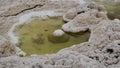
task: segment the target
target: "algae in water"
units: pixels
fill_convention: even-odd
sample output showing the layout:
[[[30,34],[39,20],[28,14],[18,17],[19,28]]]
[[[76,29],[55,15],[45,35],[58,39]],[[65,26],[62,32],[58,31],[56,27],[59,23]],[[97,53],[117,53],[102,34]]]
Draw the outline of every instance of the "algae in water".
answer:
[[[108,18],[113,19],[117,18],[120,19],[120,2],[108,2],[104,1],[102,2],[98,2],[96,3],[104,5],[107,11]]]
[[[54,40],[51,40],[55,42],[51,42],[49,39],[49,36],[55,31],[53,30],[60,29],[61,27],[64,23],[61,17],[59,18],[60,17],[56,18],[51,18],[47,20],[35,19],[29,22],[24,23],[26,24],[20,25],[17,29],[16,27],[15,33],[18,37],[19,35],[19,42],[18,46],[24,51],[28,54],[26,55],[37,54],[49,54],[58,52],[59,50],[70,46],[75,44],[79,44],[79,43],[87,41],[89,37],[89,32],[86,32],[81,35],[77,36],[77,37],[72,35],[68,33],[65,34],[65,37],[62,38],[67,40],[68,41],[56,43],[56,39],[51,37],[50,38]]]

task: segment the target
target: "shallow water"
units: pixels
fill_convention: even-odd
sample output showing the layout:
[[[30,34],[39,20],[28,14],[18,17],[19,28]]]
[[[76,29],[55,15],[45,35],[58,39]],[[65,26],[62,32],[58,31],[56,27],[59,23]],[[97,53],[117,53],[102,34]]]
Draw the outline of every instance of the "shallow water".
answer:
[[[109,2],[103,1],[105,2],[96,2],[99,4],[103,4],[105,7],[108,13],[109,14],[107,14],[110,19],[115,19],[116,18],[120,19],[120,2]]]
[[[69,40],[65,42],[59,43],[50,42],[48,39],[48,37],[52,34],[54,30],[61,28],[61,25],[65,23],[62,20],[62,18],[50,18],[52,19],[45,20],[35,19],[30,22],[26,22],[25,24],[21,25],[15,29],[15,33],[18,37],[19,35],[19,40],[20,40],[19,44],[17,44],[21,49],[27,53],[27,55],[36,54],[49,54],[58,52],[60,49],[68,47],[75,44],[79,44],[79,43],[87,41],[89,38],[89,34],[90,34],[89,32],[85,32],[81,34],[74,34],[66,33],[66,36],[70,37],[69,38]],[[60,41],[59,38],[58,41]]]

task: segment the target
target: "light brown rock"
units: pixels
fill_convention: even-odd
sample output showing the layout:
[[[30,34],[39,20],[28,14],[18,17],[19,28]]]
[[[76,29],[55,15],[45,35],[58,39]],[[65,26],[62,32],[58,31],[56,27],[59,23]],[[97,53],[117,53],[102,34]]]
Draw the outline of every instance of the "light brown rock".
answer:
[[[2,36],[0,36],[0,57],[4,57],[9,56],[15,54],[15,47],[6,39]]]

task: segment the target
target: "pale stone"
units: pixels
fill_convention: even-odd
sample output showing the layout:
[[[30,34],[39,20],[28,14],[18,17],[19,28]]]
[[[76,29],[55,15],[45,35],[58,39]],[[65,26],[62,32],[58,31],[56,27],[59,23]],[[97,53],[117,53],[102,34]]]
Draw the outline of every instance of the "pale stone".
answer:
[[[19,47],[16,47],[16,55],[22,57],[26,56],[26,53],[22,51]]]
[[[64,34],[64,32],[60,29],[58,29],[53,32],[53,36],[63,36]]]
[[[71,8],[67,13],[63,15],[63,20],[67,22],[71,20],[76,16],[77,12],[76,10],[78,9],[75,8]]]
[[[108,19],[107,16],[107,14],[105,10],[103,8],[102,10],[103,6],[102,7],[101,9],[97,4],[96,5],[93,1],[93,3],[89,3],[84,6],[81,7],[85,7],[84,8],[79,7],[78,10],[80,8],[80,10],[76,12],[78,12],[80,13],[76,16],[75,16],[73,20],[68,21],[68,23],[64,24],[62,27],[63,30],[67,32],[71,32],[76,33],[77,32],[84,31],[88,30],[89,27],[93,25],[98,24],[101,20],[105,19],[104,20]],[[102,11],[99,11],[100,10]]]

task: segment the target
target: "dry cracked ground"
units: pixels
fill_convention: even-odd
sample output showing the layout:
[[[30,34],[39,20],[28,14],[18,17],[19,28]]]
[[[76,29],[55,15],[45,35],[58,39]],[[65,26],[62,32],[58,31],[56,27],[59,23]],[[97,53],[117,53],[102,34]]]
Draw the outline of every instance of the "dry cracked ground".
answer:
[[[53,2],[54,1],[40,0],[0,0],[0,46],[0,68],[120,68],[120,21],[119,19],[109,20],[106,15],[106,12],[103,6],[95,4],[96,3],[87,3],[83,5],[79,5],[75,0],[74,4],[72,0],[72,3],[71,1],[62,3],[62,6],[65,6],[63,7],[61,7],[61,2],[57,1]],[[35,11],[40,11],[42,10],[57,10],[57,12],[62,13],[64,13],[63,17],[66,22],[67,20],[67,23],[62,26],[63,30],[64,30],[68,32],[76,32],[89,30],[91,34],[90,33],[90,37],[88,41],[81,44],[75,45],[74,45],[71,47],[60,50],[58,53],[49,55],[43,55],[24,57],[20,57],[16,55],[16,46],[15,46],[11,43],[7,33],[13,24],[18,21],[19,17],[24,14]],[[76,10],[75,12],[75,8],[77,8],[80,10]],[[78,14],[75,13],[77,12]]]

